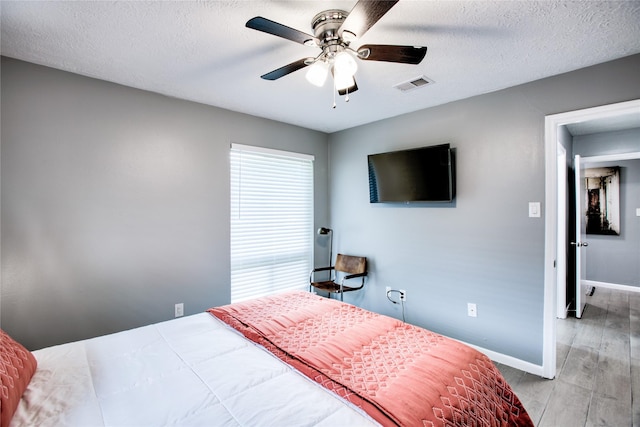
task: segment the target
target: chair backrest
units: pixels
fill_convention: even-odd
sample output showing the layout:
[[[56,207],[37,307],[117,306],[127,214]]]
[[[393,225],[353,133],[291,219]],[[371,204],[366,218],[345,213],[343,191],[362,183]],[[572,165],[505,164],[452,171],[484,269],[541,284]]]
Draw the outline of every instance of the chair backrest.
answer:
[[[336,260],[335,266],[335,270],[343,272],[350,274],[361,274],[367,272],[367,262],[366,257],[352,256],[348,255],[338,254]]]

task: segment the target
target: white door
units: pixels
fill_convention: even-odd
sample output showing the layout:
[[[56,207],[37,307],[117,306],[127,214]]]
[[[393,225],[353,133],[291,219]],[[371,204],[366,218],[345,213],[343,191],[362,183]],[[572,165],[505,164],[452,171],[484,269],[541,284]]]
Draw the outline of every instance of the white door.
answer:
[[[586,192],[584,168],[579,155],[576,155],[574,160],[575,176],[575,211],[576,241],[570,243],[575,247],[576,253],[575,259],[576,312],[576,317],[581,319],[586,303],[586,295],[588,291],[588,286],[584,285],[584,280],[586,268],[586,248],[589,244],[586,241]]]
[[[567,289],[569,284],[567,282],[567,255],[568,251],[567,246],[567,224],[568,220],[567,207],[568,198],[567,154],[565,148],[558,143],[557,172],[558,191],[557,194],[557,240],[556,257],[557,261],[556,265],[557,287],[557,317],[564,320],[567,316]]]

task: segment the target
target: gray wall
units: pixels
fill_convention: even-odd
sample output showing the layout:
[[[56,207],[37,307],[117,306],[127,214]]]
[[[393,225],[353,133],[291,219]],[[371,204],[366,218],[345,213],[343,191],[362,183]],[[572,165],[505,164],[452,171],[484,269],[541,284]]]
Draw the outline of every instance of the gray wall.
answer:
[[[633,152],[640,152],[640,128],[632,129],[575,136],[573,138],[573,154],[582,156],[582,157],[617,154]]]
[[[166,97],[2,57],[1,186],[2,252],[1,327],[31,349],[84,338],[173,318],[174,303],[184,302],[186,314],[200,312],[211,306],[229,303],[229,178],[228,151],[231,142],[296,151],[315,155],[315,217],[318,225],[327,225],[327,134]],[[325,247],[316,251],[325,257]]]
[[[400,308],[386,301],[384,286],[407,289],[406,320],[498,352],[540,365],[542,360],[544,218],[527,218],[527,202],[544,200],[544,115],[640,98],[640,54],[620,60],[329,135],[329,160],[326,156],[326,135],[231,112],[177,100],[11,60],[2,60],[2,324],[32,348],[172,317],[174,302],[185,302],[187,314],[228,301],[228,142],[294,148],[316,155],[316,226],[329,224],[335,231],[334,250],[369,256],[371,273],[365,292],[347,294],[345,300],[400,318]],[[457,148],[458,196],[454,204],[423,207],[368,204],[366,154],[448,142]],[[466,317],[466,302],[478,304],[478,318]],[[322,209],[327,203],[326,183],[330,176],[330,214]],[[429,96],[427,90],[409,96]]]
[[[331,193],[331,221],[336,233],[337,251],[369,256],[371,272],[366,292],[349,294],[344,299],[373,310],[400,317],[400,306],[391,304],[385,297],[385,286],[407,290],[406,315],[408,321],[503,354],[538,365],[542,364],[544,265],[544,218],[528,218],[528,202],[544,200],[545,169],[544,136],[545,115],[640,98],[640,56],[636,56],[386,120],[330,135]],[[367,154],[437,144],[449,141],[457,150],[457,199],[453,205],[425,206],[371,205],[368,201]],[[467,317],[467,302],[477,303],[478,318]],[[428,96],[428,89],[410,96]]]
[[[610,163],[596,163],[592,167],[599,167],[620,166],[620,210],[621,232],[619,236],[599,235],[587,235],[589,246],[586,252],[586,279],[596,281],[640,287],[640,217],[636,216],[636,209],[640,207],[640,160],[630,160]],[[599,155],[632,152],[640,152],[640,128],[624,131],[599,133],[574,137],[574,153],[585,157]]]

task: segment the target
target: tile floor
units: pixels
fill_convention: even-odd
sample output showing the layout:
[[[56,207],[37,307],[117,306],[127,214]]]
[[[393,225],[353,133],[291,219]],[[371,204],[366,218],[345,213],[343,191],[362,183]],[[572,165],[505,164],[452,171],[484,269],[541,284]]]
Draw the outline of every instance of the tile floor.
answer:
[[[555,380],[549,380],[503,365],[497,365],[525,406],[536,426],[543,427],[586,427],[601,426],[624,427],[640,427],[640,293],[601,288],[596,288],[594,295],[587,298],[587,306],[581,319],[572,318],[558,319],[557,340],[557,374]]]

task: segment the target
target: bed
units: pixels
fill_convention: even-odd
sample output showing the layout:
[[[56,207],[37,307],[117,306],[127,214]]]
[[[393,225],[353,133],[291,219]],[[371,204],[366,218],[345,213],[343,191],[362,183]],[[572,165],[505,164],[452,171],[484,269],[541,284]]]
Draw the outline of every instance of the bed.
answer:
[[[28,352],[4,333],[2,337],[2,365],[8,365],[7,348],[11,347],[13,364],[28,367],[14,385],[24,382],[24,390],[8,390],[19,395],[11,418],[11,399],[2,398],[2,426],[151,426],[170,425],[193,426],[395,426],[533,426],[524,408],[495,366],[486,356],[463,344],[426,330],[344,303],[305,292],[288,292],[282,294],[214,308],[206,312],[109,335]],[[29,374],[30,357],[38,364],[31,378]],[[0,366],[3,386],[9,381]]]

